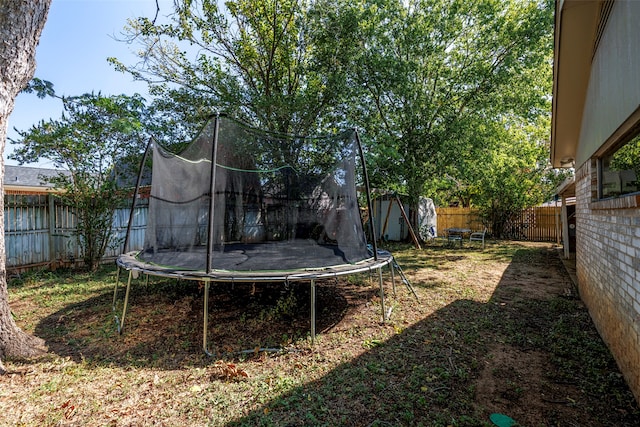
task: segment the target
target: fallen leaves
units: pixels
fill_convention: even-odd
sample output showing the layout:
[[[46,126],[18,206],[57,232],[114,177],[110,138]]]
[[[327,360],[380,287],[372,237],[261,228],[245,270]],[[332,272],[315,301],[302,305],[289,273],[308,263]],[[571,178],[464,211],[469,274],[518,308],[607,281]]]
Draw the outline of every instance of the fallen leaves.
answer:
[[[249,378],[247,372],[241,369],[236,365],[232,363],[228,363],[220,360],[215,363],[212,368],[211,380],[222,379],[227,381],[232,380],[239,380],[243,378]]]
[[[67,400],[66,402],[62,404],[60,408],[63,412],[64,417],[67,421],[68,420],[72,417],[74,412],[76,408],[72,403],[71,405],[71,400]]]

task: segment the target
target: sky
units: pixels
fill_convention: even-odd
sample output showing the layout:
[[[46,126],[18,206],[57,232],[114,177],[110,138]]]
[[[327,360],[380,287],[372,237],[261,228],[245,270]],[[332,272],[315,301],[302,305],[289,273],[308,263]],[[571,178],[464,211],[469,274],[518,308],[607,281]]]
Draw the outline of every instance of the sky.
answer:
[[[147,96],[147,87],[145,83],[135,82],[130,75],[118,72],[107,62],[107,57],[115,57],[125,64],[130,65],[137,61],[133,53],[136,47],[117,40],[120,36],[128,18],[143,16],[153,18],[156,11],[156,0],[53,0],[36,52],[36,66],[35,77],[52,82],[57,95],[73,96],[93,92],[105,95],[131,94],[138,93]],[[9,117],[8,137],[15,138],[19,135],[13,129],[26,130],[42,120],[59,119],[62,113],[62,102],[58,99],[52,98],[40,99],[34,94],[21,93],[16,99],[14,110]],[[159,0],[161,17],[170,13],[172,0]],[[16,162],[7,158],[14,146],[7,142],[4,155],[6,164],[16,165]],[[54,167],[50,162],[41,161],[27,166]]]

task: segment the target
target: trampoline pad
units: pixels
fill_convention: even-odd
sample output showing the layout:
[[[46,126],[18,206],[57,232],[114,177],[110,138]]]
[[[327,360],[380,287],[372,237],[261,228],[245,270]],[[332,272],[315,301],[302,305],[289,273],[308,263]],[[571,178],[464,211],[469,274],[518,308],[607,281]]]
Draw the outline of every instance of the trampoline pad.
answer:
[[[219,270],[248,271],[285,271],[301,269],[312,269],[349,264],[344,255],[337,245],[319,244],[311,239],[249,244],[235,243],[215,246],[212,256],[211,268]],[[142,252],[137,256],[141,262],[171,268],[179,265],[181,269],[205,271],[206,267],[206,248],[201,246],[188,251],[181,252],[171,251]]]

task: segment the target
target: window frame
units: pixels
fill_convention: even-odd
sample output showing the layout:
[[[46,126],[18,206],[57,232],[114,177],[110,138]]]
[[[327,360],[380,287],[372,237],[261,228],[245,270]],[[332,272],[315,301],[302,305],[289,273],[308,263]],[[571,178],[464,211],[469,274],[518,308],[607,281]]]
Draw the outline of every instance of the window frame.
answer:
[[[640,138],[640,107],[638,107],[618,128],[590,158],[591,166],[591,196],[589,206],[592,209],[619,209],[640,208],[640,187],[637,191],[613,196],[603,197],[602,185],[603,181],[603,162],[605,158],[612,155],[626,145],[631,142],[636,138]],[[636,176],[637,180],[640,181],[640,176]]]
[[[608,150],[602,155],[597,158],[597,180],[598,184],[597,199],[602,200],[624,197],[628,195],[634,195],[640,192],[640,187],[638,184],[640,177],[638,173],[632,169],[618,170],[612,169],[607,166],[613,159],[616,153],[628,145],[633,143],[637,144],[640,143],[640,132],[630,138],[625,138],[624,142],[617,144]],[[605,181],[605,173],[610,173],[617,178],[619,187],[616,194],[610,194],[616,191],[605,193],[605,185],[612,181]],[[635,176],[635,189],[628,191],[625,189],[632,180],[624,179],[624,175],[630,170]]]

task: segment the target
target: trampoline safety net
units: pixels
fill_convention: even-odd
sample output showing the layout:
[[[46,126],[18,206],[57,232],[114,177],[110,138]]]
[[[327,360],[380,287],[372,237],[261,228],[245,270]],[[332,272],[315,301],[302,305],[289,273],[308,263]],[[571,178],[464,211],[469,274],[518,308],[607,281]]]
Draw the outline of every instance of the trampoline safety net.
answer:
[[[169,269],[202,271],[223,270],[248,272],[255,271],[281,271],[329,267],[356,263],[371,258],[363,230],[356,191],[356,168],[362,160],[355,129],[330,137],[308,138],[274,134],[254,129],[225,116],[217,116],[210,119],[196,138],[180,154],[173,154],[157,144],[153,143],[152,181],[144,246],[138,255],[140,261]]]

